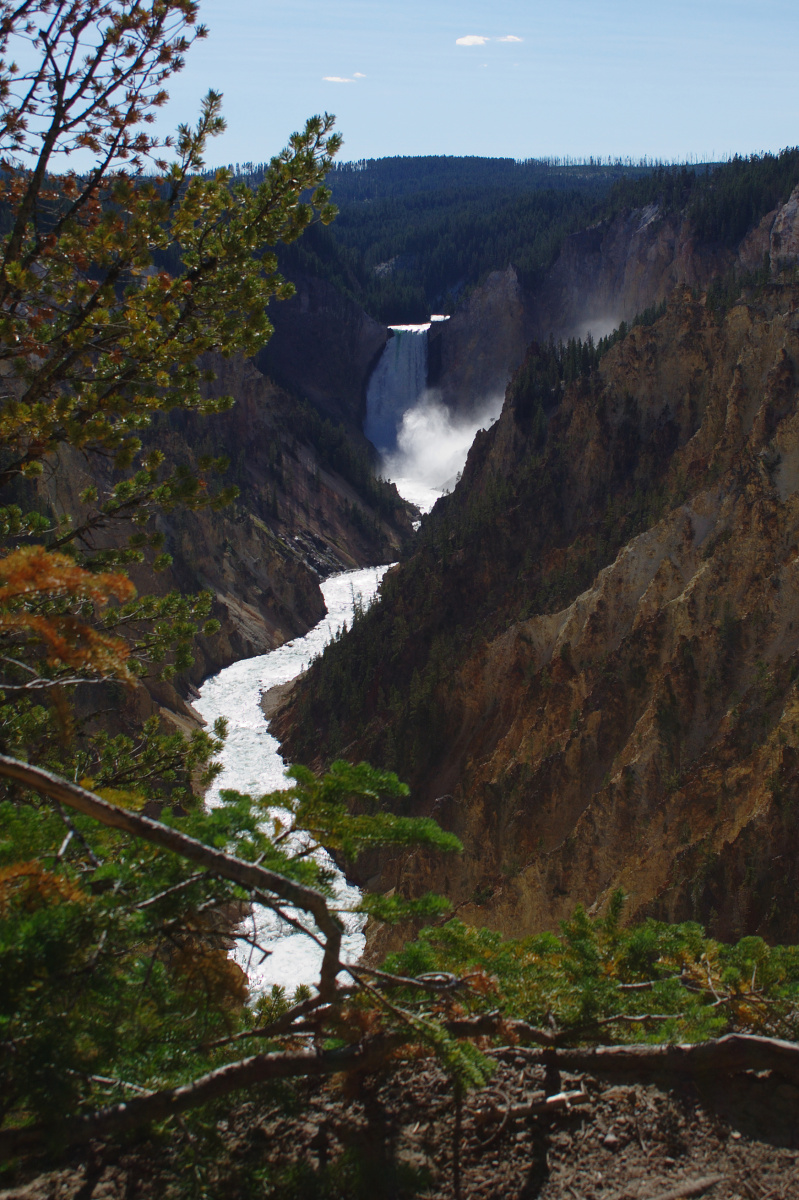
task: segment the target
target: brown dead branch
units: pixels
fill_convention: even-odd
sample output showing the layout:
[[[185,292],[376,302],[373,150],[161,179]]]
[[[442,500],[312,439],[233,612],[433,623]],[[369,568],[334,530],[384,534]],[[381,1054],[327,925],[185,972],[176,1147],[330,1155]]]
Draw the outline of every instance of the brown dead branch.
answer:
[[[252,1038],[270,1038],[277,1037],[285,1033],[291,1033],[298,1032],[294,1022],[316,1009],[323,1003],[322,997],[318,995],[298,1003],[287,1010],[268,1025],[244,1031],[206,1043],[205,1049],[217,1048]]]
[[[533,1026],[523,1020],[505,1019],[498,1011],[473,1017],[457,1019],[446,1023],[447,1030],[454,1036],[463,1038],[485,1036],[493,1036],[499,1033],[505,1034],[509,1033],[524,1041],[534,1042],[544,1046],[555,1046],[557,1042],[555,1035],[545,1030]]]
[[[799,1083],[799,1044],[778,1039],[748,1034],[729,1034],[721,1038],[701,1043],[623,1045],[524,1051],[528,1061],[550,1061],[554,1055],[559,1067],[568,1071],[584,1071],[610,1076],[649,1079],[680,1076],[695,1077],[711,1074],[731,1074],[752,1071],[772,1070],[795,1083]]]
[[[15,1130],[0,1131],[0,1161],[31,1151],[35,1152],[58,1143],[69,1146],[116,1134],[156,1121],[161,1121],[236,1090],[250,1087],[268,1080],[316,1076],[320,1077],[347,1071],[370,1071],[382,1066],[396,1044],[396,1039],[386,1037],[357,1045],[329,1051],[278,1052],[253,1056],[218,1068],[187,1084],[144,1095],[55,1125],[40,1124]]]
[[[475,1117],[477,1124],[484,1124],[501,1119],[504,1126],[508,1121],[519,1120],[565,1108],[591,1102],[591,1098],[586,1092],[579,1090],[572,1090],[547,1097],[542,1093],[536,1095],[526,1104],[510,1105],[503,1109],[495,1105],[484,1106],[477,1110]]]

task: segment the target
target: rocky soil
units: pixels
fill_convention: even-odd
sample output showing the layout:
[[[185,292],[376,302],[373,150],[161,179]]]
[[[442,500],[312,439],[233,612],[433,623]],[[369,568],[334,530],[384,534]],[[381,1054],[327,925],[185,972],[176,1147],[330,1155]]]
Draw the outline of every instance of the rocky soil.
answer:
[[[387,1078],[300,1088],[281,1104],[261,1093],[218,1121],[211,1116],[166,1129],[159,1138],[134,1142],[123,1152],[98,1144],[63,1168],[22,1179],[0,1192],[0,1200],[136,1200],[204,1196],[219,1200],[307,1200],[311,1198],[393,1200],[414,1196],[435,1200],[495,1200],[673,1200],[702,1196],[709,1200],[791,1200],[799,1195],[799,1089],[773,1076],[743,1076],[717,1080],[712,1088],[669,1090],[638,1084],[617,1086],[588,1075],[547,1078],[542,1067],[528,1065],[523,1053],[512,1049],[498,1055],[498,1068],[488,1087],[463,1098],[457,1131],[452,1083],[435,1067],[423,1063],[399,1068]],[[301,1115],[292,1117],[286,1107],[302,1102]]]

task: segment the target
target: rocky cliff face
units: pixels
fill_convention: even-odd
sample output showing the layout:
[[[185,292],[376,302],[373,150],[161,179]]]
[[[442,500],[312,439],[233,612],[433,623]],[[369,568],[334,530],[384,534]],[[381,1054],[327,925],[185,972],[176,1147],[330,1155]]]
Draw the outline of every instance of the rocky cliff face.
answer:
[[[171,461],[195,466],[200,455],[227,455],[232,463],[223,481],[240,487],[239,500],[222,510],[164,512],[156,519],[173,565],[156,575],[146,565],[134,566],[129,573],[141,594],[209,590],[214,596],[213,616],[221,622],[220,633],[196,639],[194,667],[173,684],[151,683],[128,701],[140,716],[159,710],[170,720],[194,720],[183,699],[207,676],[241,658],[263,653],[312,627],[326,611],[318,581],[329,573],[393,559],[412,532],[407,508],[391,486],[376,483],[371,474],[369,454],[362,441],[322,421],[318,414],[266,378],[252,363],[237,358],[213,360],[216,393],[233,395],[237,403],[228,412],[205,418],[178,412],[161,419],[150,435]],[[94,469],[79,455],[66,455],[58,472],[42,478],[43,499],[56,511],[81,512],[80,492],[98,479]],[[96,540],[112,537],[114,543],[134,530],[117,528]]]
[[[292,278],[297,292],[292,299],[273,306],[270,315],[275,331],[270,341],[256,358],[257,365],[264,373],[340,421],[360,431],[365,413],[367,381],[386,343],[388,330],[327,282],[313,277],[294,274]]]
[[[650,328],[636,328],[604,358],[598,371],[560,392],[550,387],[546,356],[534,349],[509,391],[501,419],[475,442],[461,485],[434,510],[415,558],[386,577],[384,601],[314,670],[283,721],[294,761],[310,757],[325,729],[331,750],[393,766],[413,784],[413,811],[431,813],[464,839],[465,855],[443,865],[418,855],[361,864],[375,886],[445,890],[466,920],[520,934],[552,926],[579,901],[596,911],[618,886],[630,895],[629,912],[705,920],[722,937],[754,932],[790,941],[799,938],[795,899],[799,875],[799,285],[784,281],[733,307],[720,324],[686,289],[675,292],[666,315]]]
[[[449,408],[465,415],[479,412],[492,399],[503,396],[512,373],[519,365],[534,331],[527,299],[513,266],[492,273],[483,285],[473,290],[465,302],[447,322],[434,323],[428,335],[428,370],[430,386],[440,389],[442,400]]]
[[[523,289],[512,266],[489,276],[483,285],[475,289],[451,319],[430,331],[431,384],[440,387],[444,401],[450,408],[473,412],[493,395],[502,394],[532,339],[583,337],[590,331],[596,340],[667,297],[677,285],[705,290],[711,282],[736,268],[741,273],[758,269],[767,255],[776,270],[799,258],[799,192],[797,188],[785,205],[766,215],[733,250],[700,242],[688,218],[682,213],[663,214],[656,204],[627,212],[567,237],[555,265],[537,286]]]
[[[735,268],[742,272],[757,269],[769,253],[774,231],[784,230],[785,253],[773,259],[776,267],[783,264],[790,255],[797,227],[796,193],[785,206],[770,213],[750,231],[734,251],[699,241],[689,219],[682,213],[662,214],[656,204],[631,211],[567,238],[558,259],[541,286],[530,297],[531,322],[537,337],[585,337],[590,330],[596,339],[651,306],[664,300],[677,285],[705,290],[712,280]]]

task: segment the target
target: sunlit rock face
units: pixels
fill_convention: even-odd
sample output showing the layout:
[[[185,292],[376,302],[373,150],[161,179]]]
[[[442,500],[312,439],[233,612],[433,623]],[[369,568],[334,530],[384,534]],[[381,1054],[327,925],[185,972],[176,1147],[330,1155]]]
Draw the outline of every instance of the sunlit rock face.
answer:
[[[357,703],[337,734],[350,755],[390,765],[411,783],[414,812],[433,814],[464,840],[464,856],[444,863],[416,854],[364,864],[374,886],[445,890],[465,920],[519,934],[554,926],[579,902],[599,911],[618,886],[627,893],[629,914],[700,919],[722,937],[754,932],[786,941],[799,938],[799,823],[799,287],[785,277],[717,319],[687,290],[675,291],[665,315],[650,327],[637,327],[605,356],[596,376],[573,383],[541,420],[531,418],[524,392],[535,381],[532,358],[511,386],[500,420],[476,440],[458,487],[433,510],[416,555],[387,577],[382,608],[354,630],[335,667]],[[310,673],[305,701],[312,718],[311,742],[297,721],[289,741],[295,755],[323,747],[327,720],[324,670]]]
[[[596,339],[608,333],[623,320],[629,323],[638,313],[664,300],[677,285],[701,290],[734,268],[741,272],[759,269],[769,253],[773,270],[799,260],[799,187],[784,205],[765,215],[733,250],[700,241],[685,213],[663,213],[656,204],[629,211],[566,238],[557,260],[540,285],[529,290],[524,299],[528,325],[538,338],[584,336],[590,331]]]
[[[770,252],[772,265],[776,267],[792,265],[799,261],[799,187],[797,187],[787,202],[778,212],[770,231]]]

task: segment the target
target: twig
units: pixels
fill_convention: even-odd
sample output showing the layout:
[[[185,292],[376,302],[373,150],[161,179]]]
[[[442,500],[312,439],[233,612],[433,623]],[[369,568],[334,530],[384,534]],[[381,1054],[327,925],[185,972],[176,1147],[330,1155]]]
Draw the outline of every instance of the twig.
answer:
[[[507,1120],[518,1120],[564,1108],[569,1108],[573,1105],[591,1103],[591,1097],[584,1090],[574,1090],[558,1093],[548,1097],[541,1095],[526,1104],[509,1106],[504,1111],[492,1105],[487,1109],[478,1110],[476,1117],[478,1123],[483,1124],[501,1116],[503,1120],[503,1127]]]
[[[74,835],[74,830],[70,829],[64,838],[55,858],[54,865],[56,865],[63,857]]]
[[[709,960],[706,955],[703,955],[707,977],[708,986],[717,1001],[721,1000],[713,984]]]
[[[282,920],[297,931],[315,942],[320,948],[324,949],[324,941],[306,927],[298,920],[287,913],[273,900],[267,897],[257,889],[253,889],[252,895],[264,906],[271,910]]]
[[[503,1092],[505,1099],[505,1108],[501,1110],[497,1110],[495,1106],[491,1105],[488,1116],[484,1116],[484,1110],[480,1110],[475,1114],[478,1121],[482,1123],[499,1115],[501,1116],[499,1127],[490,1134],[489,1137],[480,1143],[480,1149],[483,1153],[500,1139],[510,1119],[510,1114],[512,1106],[509,1101],[507,1095]]]
[[[460,1152],[462,1132],[462,1104],[463,1098],[461,1083],[456,1079],[453,1083],[455,1116],[453,1138],[453,1188],[454,1200],[461,1200],[461,1173]]]
[[[111,1085],[129,1090],[141,1095],[148,1096],[152,1094],[150,1090],[123,1080],[97,1075],[88,1076],[89,1081],[97,1083]]]
[[[279,1017],[267,1025],[253,1030],[243,1031],[233,1035],[204,1044],[207,1049],[216,1048],[251,1038],[260,1038],[273,1037],[290,1030],[290,1027],[297,1018],[304,1016],[318,1007],[323,1002],[321,997],[317,995],[301,1002],[290,1008]]]
[[[686,1198],[698,1196],[716,1185],[725,1181],[726,1176],[717,1174],[685,1182],[670,1189],[652,1196],[649,1200],[682,1200]]]
[[[261,953],[261,957],[257,965],[260,967],[273,952],[269,950],[265,950],[258,940],[252,938],[241,932],[233,932],[228,936],[233,940],[242,941],[251,947],[248,963],[248,970],[251,964],[253,951],[257,950]]]
[[[449,973],[441,972],[428,973],[413,977],[398,976],[384,971],[359,964],[358,971],[374,977],[388,985],[408,987],[434,992],[452,991],[469,987],[466,983],[457,976]]]
[[[651,1021],[658,1022],[665,1022],[685,1018],[684,1012],[675,1014],[644,1014],[636,1015],[620,1014],[597,1020],[585,1025],[570,1028],[563,1031],[558,1035],[558,1042],[560,1043],[612,1024],[620,1023],[629,1024],[639,1024]]]
[[[142,910],[156,903],[160,900],[172,894],[179,892],[205,876],[207,872],[198,872],[181,882],[166,889],[134,906],[133,911]]]

